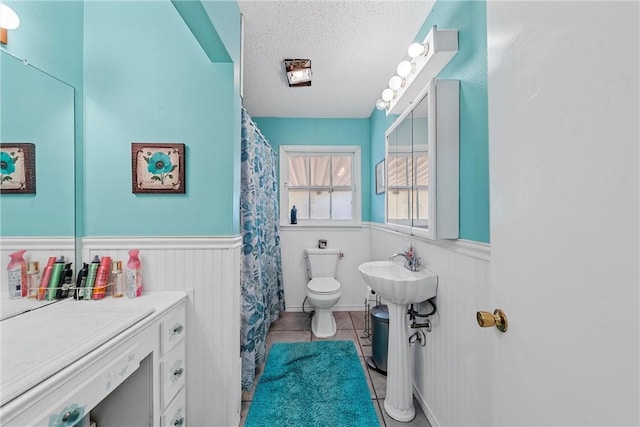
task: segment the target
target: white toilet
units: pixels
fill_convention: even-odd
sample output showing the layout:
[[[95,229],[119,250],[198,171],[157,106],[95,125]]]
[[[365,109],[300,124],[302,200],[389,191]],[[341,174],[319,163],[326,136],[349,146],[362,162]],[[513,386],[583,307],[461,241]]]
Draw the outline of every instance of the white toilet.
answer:
[[[319,338],[325,338],[334,336],[336,332],[336,324],[335,319],[332,313],[332,307],[337,303],[341,296],[341,286],[340,282],[336,280],[337,263],[341,255],[340,249],[324,249],[310,248],[305,250],[305,254],[308,276],[310,280],[307,285],[307,296],[308,300],[315,308],[315,314],[312,319],[311,328],[314,335]]]

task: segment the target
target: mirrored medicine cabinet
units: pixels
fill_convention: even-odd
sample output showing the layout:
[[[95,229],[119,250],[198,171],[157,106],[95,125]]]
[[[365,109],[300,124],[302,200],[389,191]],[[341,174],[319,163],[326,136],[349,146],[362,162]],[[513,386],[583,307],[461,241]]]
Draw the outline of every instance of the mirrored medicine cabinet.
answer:
[[[35,153],[35,190],[33,194],[2,194],[2,208],[1,229],[3,237],[48,236],[71,237],[75,236],[75,172],[74,88],[26,62],[15,57],[4,51],[0,51],[1,82],[0,139],[3,144],[24,143],[33,144]]]
[[[458,239],[459,218],[459,81],[448,79],[432,79],[414,100],[386,131],[386,222],[388,226],[404,233],[432,239]]]
[[[3,192],[0,196],[0,227],[2,263],[6,266],[9,260],[8,253],[20,249],[27,249],[28,260],[39,260],[41,272],[47,257],[64,255],[76,271],[80,250],[74,246],[76,241],[75,220],[75,137],[74,87],[4,50],[0,50],[0,141],[8,146],[15,143],[33,144],[35,155],[35,192],[27,194],[14,194]],[[2,279],[2,317],[12,315],[11,310],[21,311],[20,303],[24,303],[25,309],[41,304],[47,304],[52,301],[28,301],[12,300],[10,305],[5,305],[6,281]]]

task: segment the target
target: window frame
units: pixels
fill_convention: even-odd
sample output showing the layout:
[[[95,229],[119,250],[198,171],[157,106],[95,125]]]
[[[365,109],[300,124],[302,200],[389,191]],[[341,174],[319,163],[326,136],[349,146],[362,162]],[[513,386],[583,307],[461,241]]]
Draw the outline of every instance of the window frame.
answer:
[[[281,145],[279,148],[279,180],[280,226],[352,226],[361,224],[361,190],[362,186],[361,161],[361,146],[308,145]],[[346,154],[353,155],[352,166],[352,219],[325,219],[321,220],[303,219],[298,218],[297,225],[291,225],[289,218],[289,189],[288,185],[289,167],[288,158],[294,156],[308,156],[312,155],[333,156],[343,156]]]

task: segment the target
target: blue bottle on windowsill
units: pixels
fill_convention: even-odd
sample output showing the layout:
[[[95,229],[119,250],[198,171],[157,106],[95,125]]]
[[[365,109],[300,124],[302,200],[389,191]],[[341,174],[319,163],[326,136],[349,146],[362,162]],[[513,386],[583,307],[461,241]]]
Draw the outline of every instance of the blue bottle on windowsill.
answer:
[[[290,217],[291,224],[297,224],[297,210],[295,206],[296,205],[294,205],[291,210]]]

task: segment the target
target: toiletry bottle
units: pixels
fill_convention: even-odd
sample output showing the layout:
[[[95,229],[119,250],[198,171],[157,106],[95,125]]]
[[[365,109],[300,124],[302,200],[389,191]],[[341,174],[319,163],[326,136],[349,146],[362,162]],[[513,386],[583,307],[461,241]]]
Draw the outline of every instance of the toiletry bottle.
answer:
[[[127,263],[126,275],[127,285],[127,296],[130,298],[135,298],[140,296],[142,291],[142,272],[141,263],[139,257],[139,250],[129,250],[129,259]]]
[[[106,294],[106,290],[109,283],[110,276],[111,272],[111,258],[108,256],[103,256],[100,262],[96,275],[92,299],[103,299]]]
[[[84,292],[84,300],[90,300],[92,296],[93,290],[94,287],[98,269],[100,264],[100,260],[98,255],[96,255],[89,266],[87,278],[85,285]]]
[[[82,300],[84,297],[84,289],[86,284],[86,280],[88,275],[88,270],[89,264],[83,262],[83,267],[79,272],[76,281],[76,287],[74,293],[74,299],[78,300]]]
[[[47,264],[44,269],[42,275],[38,292],[38,300],[42,300],[45,299],[53,267],[56,261],[56,257],[49,257]]]
[[[32,261],[28,263],[27,276],[28,274],[28,298],[37,298],[40,281],[39,262],[37,261]]]
[[[297,209],[294,204],[291,210],[290,216],[291,224],[297,224]]]
[[[113,298],[119,298],[124,296],[126,291],[125,280],[122,269],[122,261],[114,261],[112,265],[113,291]]]
[[[61,282],[56,293],[56,299],[63,299],[69,297],[69,290],[73,282],[73,271],[71,267],[73,263],[67,263],[62,273]]]
[[[27,264],[23,257],[26,250],[20,250],[9,254],[10,261],[7,267],[9,292],[9,298],[12,299],[20,298],[28,295]]]
[[[46,299],[51,300],[55,298],[58,290],[62,284],[62,273],[64,269],[65,263],[64,256],[60,256],[56,261],[52,268],[50,281],[49,281]]]

